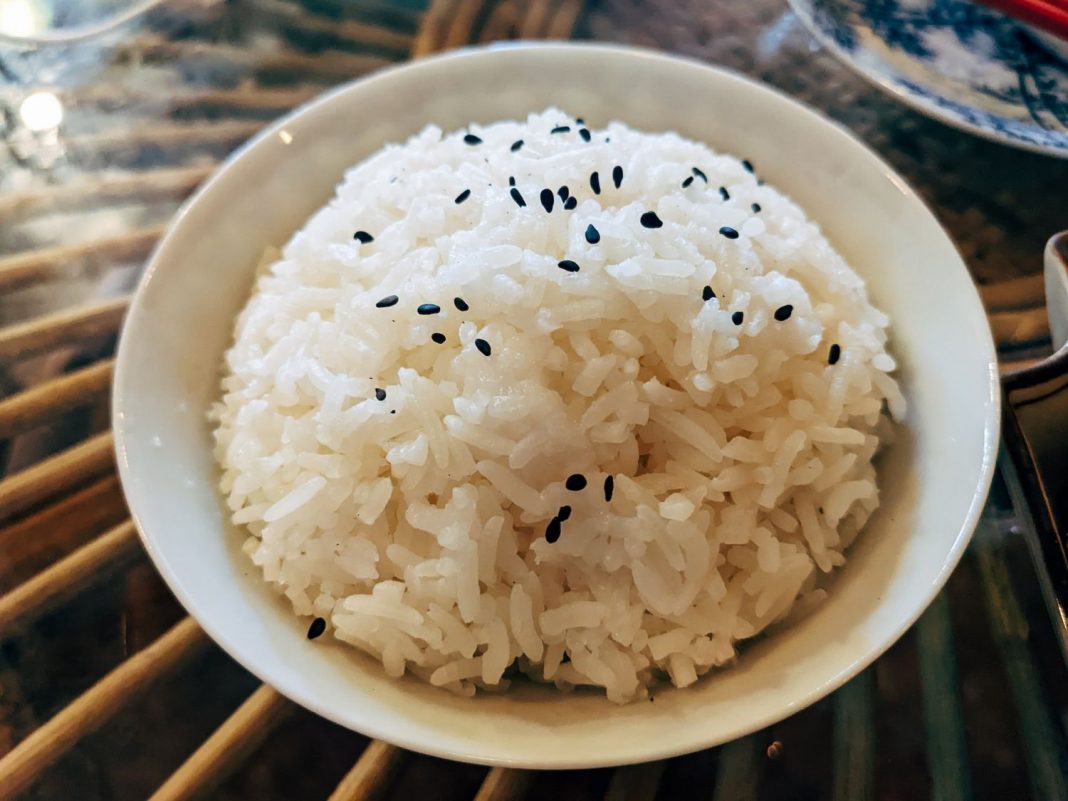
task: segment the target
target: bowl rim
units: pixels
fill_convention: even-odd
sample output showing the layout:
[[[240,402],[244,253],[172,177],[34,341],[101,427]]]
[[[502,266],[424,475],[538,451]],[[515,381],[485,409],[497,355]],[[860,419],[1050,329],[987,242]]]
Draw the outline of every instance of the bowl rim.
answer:
[[[330,89],[271,122],[222,161],[213,173],[181,204],[149,256],[121,328],[112,387],[112,426],[116,464],[127,505],[142,544],[160,575],[187,612],[220,649],[258,679],[297,704],[340,726],[417,753],[474,764],[529,769],[581,769],[619,766],[669,758],[714,747],[732,739],[744,737],[787,718],[834,692],[877,660],[912,627],[936,597],[959,562],[977,526],[994,476],[1001,424],[1001,396],[999,375],[992,334],[976,345],[976,357],[982,356],[988,367],[988,392],[983,399],[987,411],[983,424],[983,460],[970,504],[939,571],[902,622],[850,663],[769,712],[736,725],[728,739],[720,735],[694,736],[684,743],[659,744],[655,742],[632,745],[618,758],[585,758],[581,752],[558,751],[550,758],[543,754],[531,758],[472,753],[441,740],[406,736],[392,728],[388,719],[366,716],[358,721],[271,674],[265,665],[241,653],[220,633],[211,616],[194,612],[202,605],[189,595],[148,532],[130,486],[132,468],[126,458],[128,433],[122,423],[126,400],[120,388],[128,381],[130,329],[144,313],[145,294],[189,209],[224,179],[232,167],[299,118],[373,82],[387,81],[399,71],[431,70],[443,63],[477,59],[493,52],[526,49],[542,50],[548,54],[575,51],[658,62],[669,67],[697,68],[717,73],[749,92],[764,94],[821,124],[832,138],[859,150],[914,203],[931,217],[958,258],[962,270],[968,270],[955,244],[924,199],[871,148],[842,125],[772,87],[733,70],[685,56],[666,54],[649,48],[599,43],[520,41],[463,47],[441,54],[393,65]],[[977,308],[983,308],[973,279],[971,286]]]

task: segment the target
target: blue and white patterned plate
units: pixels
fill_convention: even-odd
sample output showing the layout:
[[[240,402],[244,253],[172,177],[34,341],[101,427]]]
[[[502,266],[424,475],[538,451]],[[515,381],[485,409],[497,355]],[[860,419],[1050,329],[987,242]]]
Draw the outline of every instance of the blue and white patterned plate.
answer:
[[[860,73],[897,98],[932,117],[987,138],[1037,152],[1068,159],[1068,43],[1045,39],[1023,24],[966,0],[790,0],[791,6],[819,40]]]

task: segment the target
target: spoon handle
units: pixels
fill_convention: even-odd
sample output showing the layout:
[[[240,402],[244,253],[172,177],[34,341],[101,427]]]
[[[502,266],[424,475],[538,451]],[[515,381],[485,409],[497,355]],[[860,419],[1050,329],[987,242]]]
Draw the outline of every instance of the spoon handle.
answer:
[[[1005,399],[1004,442],[999,462],[1030,547],[1065,658],[1068,660],[1068,230],[1050,238],[1045,251],[1045,285],[1054,353],[1040,362],[1004,377],[1002,382]]]

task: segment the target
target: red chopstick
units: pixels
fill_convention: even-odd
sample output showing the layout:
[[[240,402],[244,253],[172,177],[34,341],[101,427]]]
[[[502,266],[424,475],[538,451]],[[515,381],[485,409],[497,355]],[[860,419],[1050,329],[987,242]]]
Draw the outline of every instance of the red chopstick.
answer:
[[[977,0],[982,4],[1062,38],[1068,40],[1068,0]]]

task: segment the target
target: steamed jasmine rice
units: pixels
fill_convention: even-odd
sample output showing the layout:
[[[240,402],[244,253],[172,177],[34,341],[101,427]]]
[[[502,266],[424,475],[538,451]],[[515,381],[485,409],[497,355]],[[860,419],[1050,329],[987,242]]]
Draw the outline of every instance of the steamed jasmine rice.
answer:
[[[888,318],[868,302],[863,282],[794,203],[758,179],[753,165],[672,134],[643,134],[616,122],[601,131],[554,108],[528,118],[445,134],[432,126],[402,146],[389,146],[348,171],[332,199],[266,265],[237,324],[214,417],[223,492],[251,559],[309,624],[309,637],[332,636],[375,656],[392,677],[407,673],[458,693],[503,689],[520,674],[564,688],[592,684],[618,703],[640,698],[664,678],[681,688],[734,658],[739,642],[821,599],[824,583],[879,503],[873,459],[893,417],[905,412],[886,347]]]

